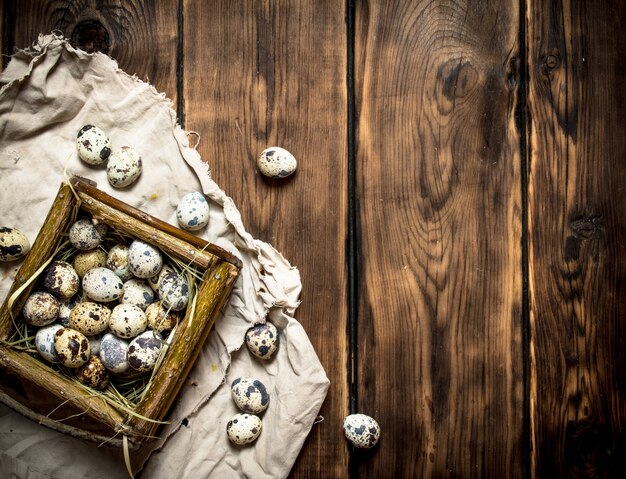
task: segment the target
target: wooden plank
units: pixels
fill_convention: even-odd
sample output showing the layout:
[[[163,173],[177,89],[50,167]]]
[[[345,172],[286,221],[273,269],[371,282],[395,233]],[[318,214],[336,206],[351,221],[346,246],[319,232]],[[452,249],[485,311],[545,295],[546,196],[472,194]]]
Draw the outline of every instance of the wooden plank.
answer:
[[[144,2],[137,0],[105,0],[96,2],[92,0],[20,0],[15,4],[14,33],[15,46],[25,48],[37,40],[37,35],[49,33],[53,30],[58,30],[71,40],[72,45],[77,46],[87,51],[101,51],[108,54],[117,60],[121,69],[151,83],[160,91],[165,92],[176,106],[177,92],[177,64],[178,2],[163,0]]]
[[[356,106],[358,121],[356,169],[359,216],[358,410],[379,420],[383,433],[377,450],[360,458],[359,477],[522,477],[523,395],[521,225],[521,182],[519,138],[514,117],[518,93],[516,65],[519,14],[516,2],[400,1],[356,3]]]
[[[626,181],[626,69],[624,65],[626,50],[623,34],[626,16],[626,3],[619,1],[528,0],[526,13],[529,74],[530,149],[529,172],[529,247],[531,310],[531,378],[532,476],[549,478],[570,477],[626,477],[626,305],[623,286],[626,282],[626,254],[624,250],[626,197],[623,192]]]
[[[208,9],[204,1],[185,0],[183,13],[184,33],[183,69],[186,128],[201,132],[200,154],[211,165],[213,178],[234,200],[242,214],[244,224],[254,236],[271,243],[300,269],[303,284],[302,303],[296,315],[306,330],[332,382],[330,391],[321,412],[326,420],[313,428],[292,473],[292,477],[346,477],[348,456],[341,429],[341,421],[347,412],[346,273],[344,246],[347,220],[346,93],[346,59],[344,2],[322,1],[315,2],[283,1],[272,2],[215,0]],[[256,170],[256,157],[267,146],[281,146],[292,152],[299,161],[297,173],[281,182],[268,181]]]

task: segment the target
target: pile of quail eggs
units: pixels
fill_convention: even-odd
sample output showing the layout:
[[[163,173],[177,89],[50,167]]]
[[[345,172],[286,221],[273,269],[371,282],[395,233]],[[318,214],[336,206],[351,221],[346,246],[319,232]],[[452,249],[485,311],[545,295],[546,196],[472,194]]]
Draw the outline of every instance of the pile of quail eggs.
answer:
[[[105,242],[108,232],[108,227],[92,218],[80,218],[71,225],[68,236],[74,252],[63,259],[55,259],[45,269],[38,290],[28,297],[22,311],[24,321],[36,328],[35,345],[40,356],[49,363],[57,363],[72,370],[76,378],[84,384],[95,389],[104,389],[108,384],[110,374],[132,376],[149,372],[154,368],[161,353],[164,335],[174,328],[178,320],[178,314],[186,308],[189,298],[189,286],[186,278],[163,260],[164,256],[158,248],[139,240],[128,239],[127,244],[117,241],[121,238],[113,235]]]
[[[260,435],[262,428],[262,420],[260,416],[269,406],[270,397],[266,387],[260,380],[249,377],[238,377],[231,384],[231,391],[234,402],[242,412],[235,415],[227,423],[227,436],[234,444],[242,446],[253,443]],[[245,334],[245,342],[250,352],[256,357],[262,360],[270,360],[278,349],[279,341],[279,335],[275,326],[269,322],[252,326]]]

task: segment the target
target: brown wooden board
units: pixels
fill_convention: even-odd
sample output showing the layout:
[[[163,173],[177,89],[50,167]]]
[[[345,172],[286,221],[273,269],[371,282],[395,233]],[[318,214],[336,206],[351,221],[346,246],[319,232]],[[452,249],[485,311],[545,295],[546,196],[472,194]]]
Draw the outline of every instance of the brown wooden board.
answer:
[[[496,2],[467,2],[396,1],[392,2],[357,2],[355,39],[357,136],[356,167],[359,224],[358,405],[358,411],[376,417],[383,429],[378,451],[358,455],[360,477],[522,477],[522,412],[523,408],[521,222],[520,151],[514,116],[518,93],[515,72],[519,16],[516,5]]]
[[[620,1],[559,1],[529,0],[526,11],[529,75],[529,211],[531,322],[531,344],[532,476],[541,478],[626,477],[626,306],[624,286],[626,282],[626,254],[624,249],[626,197],[624,187],[626,183],[626,80],[624,28],[626,4]]]
[[[213,1],[209,9],[204,1],[184,1],[183,83],[185,127],[201,133],[199,151],[212,169],[212,177],[234,200],[242,214],[244,224],[255,237],[270,242],[300,270],[303,282],[302,303],[295,316],[303,325],[332,382],[328,396],[321,412],[325,420],[313,428],[292,473],[292,477],[346,477],[348,454],[341,428],[342,419],[347,412],[346,268],[344,246],[347,222],[346,155],[346,66],[344,2],[303,2]],[[266,180],[256,169],[256,157],[268,146],[282,146],[294,154],[300,165],[293,176],[279,182]]]

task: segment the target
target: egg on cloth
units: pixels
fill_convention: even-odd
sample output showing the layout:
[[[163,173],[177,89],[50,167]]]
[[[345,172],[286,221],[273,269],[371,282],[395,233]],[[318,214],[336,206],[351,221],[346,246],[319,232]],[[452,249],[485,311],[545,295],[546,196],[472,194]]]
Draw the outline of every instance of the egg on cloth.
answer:
[[[72,309],[69,319],[69,327],[78,331],[87,336],[92,336],[104,332],[108,327],[111,314],[111,310],[104,305],[92,302],[82,302]]]
[[[176,212],[177,221],[181,228],[191,231],[200,230],[208,224],[209,218],[209,206],[203,194],[198,192],[192,192],[183,196],[178,205]]]
[[[144,280],[136,279],[130,279],[124,283],[122,299],[119,301],[123,304],[134,304],[144,310],[154,301],[154,292]]]
[[[362,449],[368,449],[374,447],[377,443],[379,439],[381,431],[379,424],[370,416],[363,414],[351,414],[344,419],[343,426],[344,434],[346,438],[354,447]]]
[[[28,238],[23,233],[16,229],[8,227],[0,227],[0,261],[6,262],[18,260],[25,256],[30,250],[30,244]]]
[[[117,337],[125,339],[134,338],[145,330],[147,326],[147,319],[143,310],[137,306],[132,304],[120,304],[115,307],[112,312],[109,321],[109,328]]]
[[[57,319],[59,310],[59,302],[52,294],[45,292],[35,292],[28,297],[23,307],[22,313],[25,321],[30,324],[36,326],[45,326],[52,323]]]
[[[79,250],[90,250],[99,246],[104,238],[105,227],[101,225],[98,229],[95,223],[90,219],[79,219],[71,225],[69,232],[69,240],[74,247]]]
[[[123,188],[132,184],[140,175],[142,171],[142,160],[139,154],[132,148],[128,146],[123,146],[109,157],[107,165],[107,177],[110,184],[116,188]]]
[[[55,335],[57,331],[63,328],[63,326],[59,324],[52,324],[43,327],[38,330],[35,336],[35,346],[40,355],[46,360],[51,363],[58,363],[59,359],[55,349]]]
[[[265,322],[267,323],[258,324],[249,329],[248,330],[245,335],[245,341],[248,348],[252,354],[261,359],[270,359],[274,354],[278,348],[279,344],[279,335],[276,327],[271,322]]]
[[[264,385],[261,381],[248,377],[241,377],[234,380],[231,385],[231,390],[233,399],[237,406],[243,411],[249,413],[258,414],[266,410],[269,404],[269,395]]]
[[[112,270],[122,281],[126,281],[132,278],[133,276],[128,263],[128,247],[122,244],[118,244],[111,248],[108,253],[106,263],[106,267]]]
[[[130,245],[128,255],[129,268],[131,272],[135,277],[144,279],[152,277],[159,273],[163,264],[162,254],[158,249],[149,244],[135,239]]]
[[[107,253],[99,248],[91,250],[81,251],[75,255],[73,262],[74,269],[81,279],[85,274],[92,269],[107,266]]]
[[[132,368],[139,372],[146,372],[153,369],[160,355],[162,347],[162,339],[159,333],[155,331],[147,331],[134,338],[130,343],[128,353],[128,360]]]
[[[68,263],[64,261],[53,261],[44,272],[44,288],[59,299],[68,299],[72,297],[78,292],[80,285],[80,280],[79,276],[73,267]]]
[[[257,161],[257,165],[262,174],[268,177],[276,179],[287,177],[293,173],[297,167],[297,162],[295,158],[290,152],[283,148],[279,147],[271,147],[262,151],[262,152]]]
[[[234,416],[228,421],[226,430],[229,440],[235,444],[240,445],[246,445],[255,441],[259,436],[262,430],[262,420],[257,416],[245,413],[239,413]]]
[[[88,124],[82,127],[77,134],[77,148],[80,159],[89,164],[94,165],[100,165],[106,162],[111,154],[112,144],[110,140],[103,130],[93,125]]]
[[[59,359],[60,363],[69,368],[77,368],[88,362],[91,355],[89,342],[86,336],[79,332],[70,328],[63,328],[58,330],[55,334],[54,340],[55,350]]]
[[[106,333],[100,342],[100,349],[99,356],[106,369],[114,373],[119,374],[125,373],[130,367],[127,357],[129,347],[129,343],[111,333]]]
[[[123,284],[120,278],[114,272],[107,268],[94,268],[85,274],[82,281],[83,290],[86,295],[94,301],[103,302],[109,302],[120,298],[123,293]]]
[[[186,280],[182,275],[175,272],[165,274],[159,286],[159,297],[164,308],[174,311],[181,311],[186,307],[189,299],[189,287]]]
[[[98,356],[92,355],[89,359],[87,363],[81,366],[75,370],[76,378],[83,384],[94,389],[101,390],[107,386],[109,382],[109,373]]]
[[[161,301],[156,301],[148,306],[145,311],[149,328],[161,333],[163,332],[172,330],[176,325],[178,321],[178,315],[174,312],[166,310],[161,303]]]

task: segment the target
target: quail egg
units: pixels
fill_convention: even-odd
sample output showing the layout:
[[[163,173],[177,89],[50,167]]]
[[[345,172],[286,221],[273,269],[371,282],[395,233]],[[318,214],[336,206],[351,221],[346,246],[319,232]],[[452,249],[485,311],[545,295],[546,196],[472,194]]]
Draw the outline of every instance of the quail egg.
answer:
[[[121,300],[121,304],[134,304],[144,310],[154,301],[154,293],[153,291],[144,280],[136,279],[130,279],[124,283],[124,291]]]
[[[44,286],[46,290],[60,299],[68,299],[72,297],[78,292],[80,285],[80,279],[74,268],[68,263],[64,261],[54,261],[46,270],[44,274]]]
[[[159,296],[164,308],[174,311],[181,311],[186,307],[189,299],[189,288],[186,279],[181,275],[175,272],[171,272],[166,274],[161,281],[159,288]]]
[[[73,263],[74,269],[81,279],[89,271],[95,268],[99,268],[107,266],[107,253],[97,247],[96,249],[78,252],[74,258]]]
[[[43,327],[38,330],[35,336],[35,346],[40,355],[46,360],[51,363],[58,363],[59,359],[55,350],[54,341],[55,335],[58,330],[63,328],[63,326],[59,324],[51,324]]]
[[[159,273],[162,267],[163,263],[161,252],[156,248],[144,242],[136,240],[130,244],[128,255],[129,268],[133,275],[143,279],[152,277]]]
[[[171,266],[167,264],[163,264],[163,265],[158,275],[148,278],[147,281],[151,288],[158,294],[159,286],[163,278],[167,273],[174,272],[174,270]]]
[[[120,278],[112,271],[107,268],[94,268],[85,274],[82,281],[83,290],[86,295],[93,300],[99,302],[109,302],[120,298],[123,293],[123,284]]]
[[[8,227],[0,227],[0,261],[5,262],[13,261],[23,258],[30,250],[30,244],[28,238],[23,233],[16,229]]]
[[[99,357],[92,354],[87,363],[81,366],[75,370],[76,378],[83,384],[94,389],[101,390],[107,386],[109,382],[109,374]]]
[[[193,231],[200,230],[208,224],[209,218],[209,206],[203,194],[198,192],[192,192],[185,195],[181,200],[178,205],[176,213],[178,223],[182,229]]]
[[[133,274],[130,270],[128,260],[128,247],[122,244],[119,244],[112,247],[109,251],[106,262],[106,266],[119,276],[122,281],[126,281],[132,278]]]
[[[344,419],[343,426],[344,434],[346,438],[354,447],[362,449],[368,449],[374,447],[377,443],[379,439],[381,431],[379,424],[371,417],[364,414],[353,414],[348,416]]]
[[[36,326],[45,326],[52,323],[57,319],[59,310],[59,302],[54,296],[46,292],[35,292],[29,296],[24,305],[22,311],[24,319],[27,323]]]
[[[129,343],[125,340],[121,339],[110,333],[106,333],[103,337],[100,343],[100,351],[99,356],[104,366],[110,371],[117,374],[121,374],[127,371],[130,366],[127,357],[129,347]]]
[[[163,307],[160,301],[156,301],[148,306],[145,312],[147,319],[149,328],[159,332],[164,332],[172,330],[176,325],[178,321],[178,315],[174,312],[171,311],[167,312]]]
[[[270,359],[274,354],[278,348],[279,342],[279,335],[275,326],[269,322],[258,324],[249,329],[245,335],[245,341],[248,348],[252,354],[261,359]]]
[[[59,323],[65,327],[69,327],[69,318],[71,311],[75,306],[81,302],[81,298],[77,295],[69,301],[68,300],[60,301],[59,306],[58,319]]]
[[[140,372],[146,372],[153,369],[160,355],[162,347],[162,339],[159,333],[155,331],[146,331],[133,339],[130,343],[128,351],[128,361],[133,369]]]
[[[92,125],[84,125],[77,134],[77,148],[80,159],[89,164],[94,165],[99,165],[105,163],[111,154],[112,145],[110,140],[102,130],[96,126]]]
[[[82,333],[87,336],[92,336],[104,332],[108,327],[111,314],[111,310],[104,305],[92,302],[82,302],[72,309],[69,319],[69,327]]]
[[[74,247],[79,250],[90,250],[99,246],[103,239],[102,232],[104,231],[104,227],[97,228],[93,221],[89,219],[79,219],[70,227],[69,234],[69,240]]]
[[[234,380],[231,385],[231,390],[233,399],[237,406],[244,412],[258,414],[266,410],[269,404],[269,395],[264,385],[261,381],[248,377],[241,377]]]
[[[109,321],[109,329],[118,337],[126,339],[135,337],[146,329],[147,325],[147,319],[143,310],[137,306],[132,304],[120,304],[115,307],[112,312]]]
[[[262,427],[262,420],[257,416],[245,413],[239,413],[232,417],[227,424],[227,435],[231,442],[238,445],[246,445],[255,441],[261,433]]]
[[[124,146],[110,156],[107,165],[107,175],[109,183],[116,188],[123,188],[132,184],[140,175],[142,171],[142,160],[139,154],[132,148],[128,146]]]
[[[89,342],[86,336],[79,332],[70,328],[62,328],[57,331],[54,338],[55,350],[60,362],[65,366],[71,368],[79,367],[86,363],[90,357],[90,347]]]
[[[286,177],[292,174],[297,169],[297,162],[294,156],[288,151],[280,147],[271,147],[263,150],[257,161],[258,167],[262,174],[268,177],[276,179]]]

